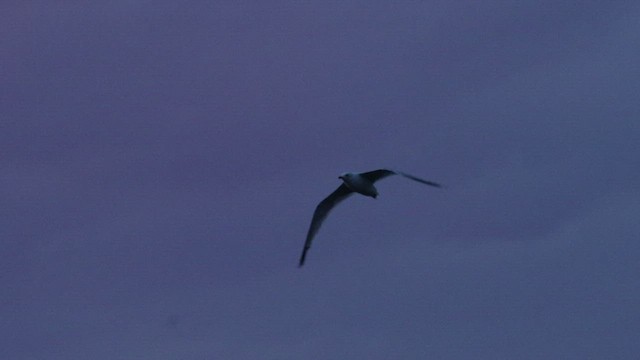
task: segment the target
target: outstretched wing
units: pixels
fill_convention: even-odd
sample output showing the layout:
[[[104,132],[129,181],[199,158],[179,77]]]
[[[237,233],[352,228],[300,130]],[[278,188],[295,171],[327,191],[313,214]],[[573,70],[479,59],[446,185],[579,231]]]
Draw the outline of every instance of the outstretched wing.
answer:
[[[365,178],[373,183],[388,176],[398,174],[395,172],[390,170],[384,169],[380,169],[378,170],[377,170],[361,173],[359,175]]]
[[[361,176],[367,179],[373,183],[378,180],[382,179],[388,176],[398,174],[418,182],[428,185],[436,187],[441,187],[441,185],[437,183],[419,178],[402,172],[385,169],[376,170],[359,174]]]
[[[436,187],[443,187],[438,183],[426,180],[416,177],[412,175],[401,172],[396,172],[396,173],[413,180],[424,184]]]
[[[336,190],[318,204],[314,212],[312,220],[308,232],[302,253],[299,262],[299,267],[303,266],[307,252],[311,246],[312,240],[330,211],[334,207],[341,201],[348,197],[352,192],[345,184],[341,184]]]

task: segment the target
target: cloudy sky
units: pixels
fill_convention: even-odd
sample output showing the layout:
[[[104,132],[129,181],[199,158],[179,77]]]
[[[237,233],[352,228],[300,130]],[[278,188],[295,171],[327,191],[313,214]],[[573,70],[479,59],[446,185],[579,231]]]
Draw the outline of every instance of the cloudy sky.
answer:
[[[6,359],[554,359],[635,359],[640,351],[640,98],[640,5],[635,1],[271,1],[170,1],[126,0],[100,1],[3,1],[0,13],[0,345]],[[341,172],[371,170],[387,166],[447,185],[437,190],[395,176],[378,183],[379,199],[354,196],[336,208],[321,229],[302,269],[295,267],[315,205],[338,186]]]

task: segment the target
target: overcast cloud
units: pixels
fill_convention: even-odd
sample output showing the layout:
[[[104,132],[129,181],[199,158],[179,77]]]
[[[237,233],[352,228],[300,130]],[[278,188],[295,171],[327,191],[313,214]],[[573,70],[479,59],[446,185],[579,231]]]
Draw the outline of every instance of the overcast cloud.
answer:
[[[72,1],[7,1],[0,5],[0,292],[0,352],[8,359],[635,359],[640,351],[640,187],[640,46],[640,8],[635,1],[395,1],[298,2],[294,1],[129,1],[89,2]],[[394,168],[447,185],[443,191],[393,177],[380,182],[378,199],[354,196],[335,209],[319,231],[304,268],[295,267],[315,205],[338,186],[341,172],[371,170],[383,167]]]

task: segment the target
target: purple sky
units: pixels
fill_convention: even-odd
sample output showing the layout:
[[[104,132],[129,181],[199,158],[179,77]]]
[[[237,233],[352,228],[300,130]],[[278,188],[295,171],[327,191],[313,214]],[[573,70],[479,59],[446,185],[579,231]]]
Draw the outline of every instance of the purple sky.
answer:
[[[635,359],[640,351],[640,56],[640,6],[637,1],[388,1],[290,2],[276,1],[5,1],[0,7],[0,346],[5,359],[460,359]],[[378,200],[355,195],[335,209],[322,227],[302,269],[296,265],[315,205],[338,186],[343,171],[365,171],[388,166],[447,185],[443,191],[393,176],[380,182]]]

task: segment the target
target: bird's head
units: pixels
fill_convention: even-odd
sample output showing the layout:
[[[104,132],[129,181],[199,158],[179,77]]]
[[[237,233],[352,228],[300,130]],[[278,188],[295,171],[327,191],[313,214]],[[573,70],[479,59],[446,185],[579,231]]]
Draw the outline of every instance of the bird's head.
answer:
[[[353,175],[353,173],[350,173],[346,172],[348,173],[343,173],[339,176],[337,177],[340,179],[344,180],[352,177]]]

